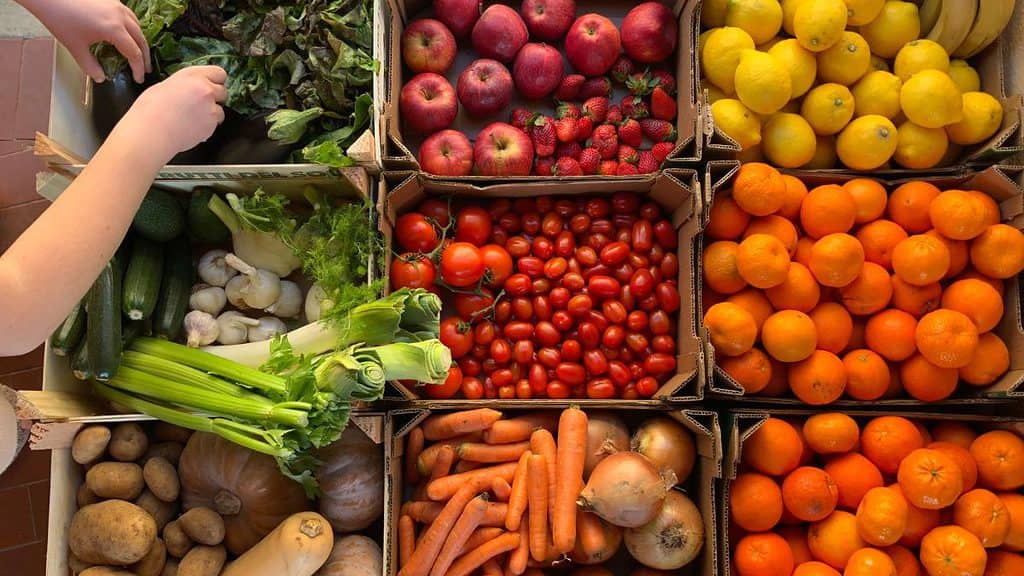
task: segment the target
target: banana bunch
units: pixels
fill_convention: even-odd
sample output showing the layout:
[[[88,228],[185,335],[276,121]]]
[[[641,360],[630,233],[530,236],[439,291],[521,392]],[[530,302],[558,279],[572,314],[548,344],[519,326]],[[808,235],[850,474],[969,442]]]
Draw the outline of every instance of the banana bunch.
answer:
[[[922,35],[940,44],[953,57],[964,59],[974,56],[990,45],[1004,29],[1012,16],[1016,0],[922,0],[919,11]]]

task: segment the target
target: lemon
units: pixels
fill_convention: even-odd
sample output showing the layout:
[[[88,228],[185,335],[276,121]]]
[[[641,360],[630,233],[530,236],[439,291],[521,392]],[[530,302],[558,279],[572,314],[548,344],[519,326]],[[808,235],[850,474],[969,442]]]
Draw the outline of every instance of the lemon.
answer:
[[[735,154],[735,159],[742,163],[759,162],[763,162],[765,159],[763,152],[760,145],[758,145],[739,152]]]
[[[791,36],[795,36],[794,32],[793,23],[796,11],[800,4],[808,0],[782,0],[781,6],[783,13],[783,21],[782,26],[784,31]]]
[[[873,54],[872,53],[871,60],[871,70],[891,71],[889,64],[886,60]]]
[[[779,113],[771,116],[762,128],[762,140],[761,149],[766,158],[775,165],[786,168],[797,168],[807,163],[814,157],[816,146],[816,138],[813,130],[806,120],[797,114],[787,113]]]
[[[925,70],[919,72],[903,83],[900,94],[901,108],[908,120],[927,128],[938,128],[958,122],[963,118],[963,101],[959,89],[947,73],[936,70]]]
[[[803,48],[796,39],[785,39],[772,46],[768,52],[783,64],[788,70],[790,74],[792,97],[796,98],[805,94],[814,83],[817,72],[817,62],[813,53]]]
[[[767,42],[756,45],[756,49],[760,51],[767,52],[773,47],[777,44],[785,39],[783,36],[775,36]]]
[[[761,120],[759,116],[745,106],[739,100],[727,98],[714,102],[711,106],[711,112],[716,127],[723,133],[739,144],[741,150],[745,150],[759,144],[762,138],[761,131]]]
[[[722,27],[725,23],[726,12],[730,0],[705,0],[700,7],[700,18],[702,27],[709,28]]]
[[[948,140],[946,131],[940,128],[925,128],[908,121],[901,124],[898,129],[898,141],[893,157],[896,163],[905,168],[919,170],[931,168],[939,164],[948,148]]]
[[[702,54],[704,46],[708,37],[718,29],[714,28],[703,31],[699,36],[697,44],[698,54]]]
[[[717,101],[723,99],[728,98],[729,96],[712,84],[702,79],[701,86],[703,90],[707,91],[708,104],[712,104]]]
[[[725,18],[725,25],[738,27],[746,31],[754,40],[756,44],[762,44],[772,39],[781,29],[783,14],[778,0],[728,0]]]
[[[871,114],[876,114],[891,119],[895,118],[901,112],[900,101],[900,91],[903,83],[897,76],[887,71],[876,70],[868,73],[857,82],[851,89],[855,104],[855,116],[859,117]]]
[[[962,93],[978,91],[981,90],[980,76],[977,71],[964,60],[960,59],[955,59],[950,61],[950,65],[948,73],[960,89]]]
[[[995,134],[1002,124],[1003,114],[1003,108],[999,101],[988,93],[977,91],[973,91],[962,94],[963,110],[963,120],[946,127],[946,132],[951,141],[959,145],[971,145],[981,143]]]
[[[839,135],[836,142],[837,157],[848,167],[855,170],[872,170],[884,165],[892,156],[895,151],[898,141],[898,131],[891,121],[881,115],[868,115],[852,120]]]
[[[835,145],[835,138],[832,136],[818,136],[816,140],[816,146],[815,153],[811,160],[801,167],[805,169],[829,169],[835,167],[837,159]]]
[[[801,108],[801,114],[809,123],[817,135],[832,135],[841,131],[853,117],[855,108],[854,98],[849,89],[842,85],[834,83],[827,83],[815,87],[805,96]]]
[[[917,5],[910,2],[887,0],[880,13],[875,19],[861,27],[859,31],[868,43],[872,53],[883,58],[893,58],[905,44],[918,38],[920,34],[920,24]]]
[[[843,0],[814,0],[802,4],[798,6],[793,19],[793,33],[803,47],[814,52],[820,52],[829,48],[840,40],[847,23],[847,8]]]
[[[950,59],[944,48],[936,42],[926,39],[918,39],[907,43],[899,50],[894,60],[893,71],[901,80],[905,81],[918,72],[929,69],[939,70],[948,73],[950,66]]]
[[[875,19],[883,8],[884,0],[844,0],[848,10],[848,26],[860,26],[868,23]]]
[[[822,81],[849,85],[854,83],[870,70],[871,60],[870,50],[866,41],[857,32],[844,31],[839,41],[831,47],[817,54],[818,76]]]
[[[735,89],[739,98],[748,108],[760,114],[771,114],[783,107],[791,99],[791,83],[789,73],[785,66],[772,55],[754,50],[744,50],[735,74]]]
[[[754,49],[755,45],[750,35],[741,29],[734,27],[723,27],[714,30],[705,40],[701,55],[701,62],[704,73],[710,82],[718,87],[725,93],[730,95],[735,93],[734,77],[742,51]]]

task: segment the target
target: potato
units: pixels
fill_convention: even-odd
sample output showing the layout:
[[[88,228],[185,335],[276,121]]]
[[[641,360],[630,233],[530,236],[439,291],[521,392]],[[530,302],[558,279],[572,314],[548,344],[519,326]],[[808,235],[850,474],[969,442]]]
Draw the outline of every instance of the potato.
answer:
[[[159,576],[163,569],[166,559],[166,548],[162,540],[157,538],[147,554],[144,558],[130,567],[138,576]]]
[[[160,576],[177,576],[178,568],[179,564],[178,561],[169,557],[163,568],[163,570]]]
[[[149,444],[148,436],[138,423],[123,423],[114,428],[108,447],[109,454],[116,460],[123,462],[133,462],[141,458],[147,451]]]
[[[82,508],[88,505],[103,501],[96,494],[91,491],[86,483],[80,485],[76,495],[76,503],[78,508]]]
[[[84,571],[92,566],[92,564],[84,562],[72,553],[70,551],[68,554],[68,565],[73,574],[77,575]]]
[[[166,502],[174,502],[179,498],[180,484],[176,468],[166,459],[158,456],[147,461],[143,469],[143,476],[147,487],[159,499]]]
[[[163,531],[163,537],[168,554],[176,558],[183,558],[193,546],[192,540],[186,535],[177,521],[172,521],[167,524]]]
[[[226,549],[222,546],[194,546],[178,564],[178,576],[218,576],[226,560]]]
[[[148,512],[153,518],[157,525],[158,532],[162,533],[166,524],[178,516],[179,504],[177,501],[173,502],[165,502],[157,498],[151,491],[147,489],[136,499],[134,503]]]
[[[161,442],[176,442],[182,444],[186,444],[194,431],[165,422],[159,421],[154,424],[152,432],[153,437]]]
[[[182,452],[184,448],[182,444],[175,442],[162,442],[164,443],[152,444],[148,449],[141,462],[143,464],[147,463],[150,459],[157,457],[162,457],[169,461],[172,465],[177,466]]]
[[[102,462],[92,467],[86,474],[86,485],[96,495],[103,498],[113,498],[125,500],[132,500],[139,496],[145,486],[142,470],[137,464],[120,462]]]
[[[91,425],[81,429],[75,437],[72,444],[71,452],[74,461],[80,464],[90,464],[100,459],[105,453],[111,438],[111,430],[105,426],[99,425]]]
[[[377,576],[381,574],[383,569],[382,549],[373,539],[360,535],[348,535],[336,539],[330,555],[325,563],[318,572],[317,576]]]
[[[81,572],[79,576],[138,576],[134,573],[117,567],[103,566],[95,566],[84,570],[86,571]]]
[[[194,542],[208,546],[216,546],[223,541],[225,534],[225,525],[223,519],[217,512],[205,507],[197,507],[185,512],[177,521],[187,536]]]
[[[70,550],[83,562],[101,565],[127,565],[137,562],[143,558],[155,541],[157,534],[156,524],[153,518],[141,508],[131,503],[120,500],[109,500],[81,508],[73,515],[68,534]]]

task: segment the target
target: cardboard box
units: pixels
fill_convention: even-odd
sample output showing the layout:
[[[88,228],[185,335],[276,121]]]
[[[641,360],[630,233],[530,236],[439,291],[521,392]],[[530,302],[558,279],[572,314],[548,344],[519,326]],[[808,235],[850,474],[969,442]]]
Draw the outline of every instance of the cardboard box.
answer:
[[[401,36],[405,26],[414,19],[433,16],[428,10],[430,3],[425,0],[386,0],[385,14],[389,21],[386,34],[387,49],[386,70],[386,101],[384,112],[383,162],[387,170],[418,170],[417,152],[424,137],[414,135],[403,129],[399,107],[399,97],[403,85],[412,75],[403,67],[401,53]],[[695,45],[699,24],[697,0],[663,0],[679,17],[679,39],[674,63],[677,86],[677,145],[668,160],[692,163],[700,160],[702,133],[701,118],[698,112],[698,97],[695,70]],[[625,14],[637,3],[605,0],[581,0],[576,2],[578,16],[593,12],[604,15],[620,26]],[[508,113],[482,121],[471,118],[461,109],[452,128],[465,133],[472,141],[482,128],[494,121],[508,122]],[[477,58],[468,39],[459,42],[459,51],[452,69],[446,76],[454,88],[461,71]],[[554,115],[554,106],[536,101],[526,101],[515,95],[509,109],[520,106]],[[627,93],[620,87],[616,87],[613,96],[614,104]],[[518,10],[518,2],[505,2]],[[572,69],[566,59],[566,74]],[[469,176],[457,180],[480,178]],[[673,64],[671,57],[668,65],[671,70]]]
[[[1020,277],[1015,277],[1006,281],[1003,320],[995,331],[1007,344],[1011,357],[1010,369],[1001,379],[986,387],[971,387],[962,384],[951,398],[934,404],[968,404],[999,402],[1007,402],[1024,396],[1024,331],[1022,327],[1022,310]],[[964,170],[939,176],[891,178],[880,180],[890,191],[907,180],[924,180],[932,183],[941,189],[957,188],[981,191],[993,197],[1000,206],[1003,221],[1018,228],[1024,228],[1024,198],[1020,186],[1024,168],[1011,166],[994,166],[978,172]],[[705,169],[704,205],[710,207],[716,195],[728,190],[740,164],[735,161],[710,161]],[[736,397],[743,395],[742,387],[716,365],[713,348],[701,329],[702,339],[705,343],[706,373],[713,375],[709,390],[714,394]],[[822,184],[843,182],[857,175],[803,171],[786,171],[806,182],[808,188]],[[841,399],[832,406],[882,405],[887,406],[922,406],[922,402],[909,398],[882,399],[869,402]],[[793,397],[773,398],[752,396],[744,397],[744,401],[790,406],[806,406]],[[710,209],[703,211],[703,226],[707,225]],[[698,276],[701,277],[701,258],[696,256]],[[697,255],[703,252],[702,236]]]
[[[693,282],[694,258],[694,241],[701,221],[702,205],[696,172],[692,170],[668,170],[655,177],[584,180],[575,178],[513,183],[503,183],[493,180],[486,183],[446,182],[427,177],[421,173],[395,173],[392,180],[382,181],[379,196],[382,232],[387,246],[391,247],[394,224],[400,215],[414,208],[423,199],[430,196],[453,196],[457,198],[509,198],[551,195],[555,197],[606,196],[618,191],[630,191],[649,197],[662,206],[679,235],[679,264],[678,291],[685,300],[679,309],[677,341],[677,374],[664,383],[651,400],[630,401],[637,406],[664,401],[698,401],[703,397],[704,363],[694,310],[698,309]],[[415,391],[396,382],[396,391],[402,399],[420,400]],[[445,405],[456,405],[476,402],[471,400],[444,400]],[[533,405],[542,405],[553,401],[537,399],[528,401]],[[599,401],[580,399],[578,403],[585,404]]]
[[[716,508],[720,499],[716,492],[721,474],[723,450],[717,414],[708,410],[655,408],[632,410],[623,410],[620,402],[606,402],[592,405],[592,408],[613,411],[631,426],[639,424],[644,418],[659,415],[669,416],[681,423],[694,434],[698,458],[690,478],[682,487],[701,511],[704,523],[705,544],[701,554],[689,565],[674,573],[698,576],[716,576],[718,569],[717,534],[719,530]],[[445,411],[423,408],[410,408],[389,411],[385,431],[387,441],[385,455],[387,469],[386,484],[385,517],[386,529],[384,539],[385,561],[384,576],[392,576],[398,572],[397,526],[401,505],[409,494],[403,482],[403,461],[406,435],[432,413]],[[624,546],[610,564],[617,575],[629,573],[619,563],[629,558]],[[577,403],[564,401],[560,405],[552,404],[540,407],[536,404],[530,405],[531,411],[548,410],[560,410]]]

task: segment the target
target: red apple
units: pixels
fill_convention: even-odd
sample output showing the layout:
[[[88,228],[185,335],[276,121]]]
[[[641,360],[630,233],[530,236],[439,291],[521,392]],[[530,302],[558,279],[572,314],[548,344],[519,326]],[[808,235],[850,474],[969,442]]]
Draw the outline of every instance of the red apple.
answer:
[[[513,88],[513,82],[511,74],[503,64],[495,60],[489,59],[478,59],[470,64],[460,75],[457,84],[458,98],[467,112],[474,117],[485,117],[500,112],[511,103]]]
[[[678,38],[678,24],[673,12],[665,5],[654,1],[642,3],[633,8],[626,16],[622,24],[622,45],[628,56],[639,63],[653,63],[661,61],[671,56],[676,47]]]
[[[546,44],[528,43],[517,54],[513,67],[513,75],[516,88],[521,95],[529,99],[539,99],[548,95],[560,85],[564,72],[562,57],[557,49]]]
[[[576,7],[574,0],[524,0],[521,6],[520,12],[531,34],[538,39],[552,42],[562,39],[574,20]]]
[[[403,32],[401,42],[401,48],[403,60],[407,67],[415,73],[432,72],[443,75],[448,71],[454,62],[457,50],[455,38],[443,23],[434,19],[418,19],[409,24]]]
[[[429,134],[449,127],[455,120],[458,110],[458,103],[455,92],[450,83],[443,77],[434,73],[422,73],[415,76],[403,86],[400,97],[400,111],[408,128],[418,133]]]
[[[451,129],[447,129],[436,133],[427,138],[420,146],[418,158],[421,168],[426,172],[438,175],[449,176],[465,176],[471,173],[473,165],[473,147],[468,138],[461,132]]]
[[[477,136],[474,148],[474,156],[479,174],[487,176],[527,176],[531,171],[534,152],[532,142],[525,132],[509,124],[498,122],[486,126]]]
[[[572,25],[565,39],[565,50],[567,58],[577,72],[589,77],[603,75],[610,69],[620,55],[621,47],[619,31],[611,20],[598,14],[591,13],[578,17]]]
[[[506,63],[512,62],[517,52],[528,40],[528,32],[525,24],[517,12],[508,6],[500,4],[496,4],[487,8],[473,27],[472,36],[472,42],[474,49],[481,57],[494,59]]]
[[[434,13],[437,19],[443,22],[457,38],[465,38],[470,32],[480,16],[482,4],[481,0],[433,0]]]

